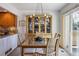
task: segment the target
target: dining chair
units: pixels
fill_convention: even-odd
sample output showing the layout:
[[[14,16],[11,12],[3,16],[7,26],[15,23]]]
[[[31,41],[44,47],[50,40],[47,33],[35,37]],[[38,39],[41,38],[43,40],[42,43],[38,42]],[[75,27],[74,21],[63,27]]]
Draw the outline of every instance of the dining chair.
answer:
[[[58,55],[59,47],[59,42],[61,38],[61,35],[59,33],[55,33],[53,40],[53,44],[49,45],[48,48],[48,56],[57,56]],[[49,43],[50,43],[50,42],[49,41]]]

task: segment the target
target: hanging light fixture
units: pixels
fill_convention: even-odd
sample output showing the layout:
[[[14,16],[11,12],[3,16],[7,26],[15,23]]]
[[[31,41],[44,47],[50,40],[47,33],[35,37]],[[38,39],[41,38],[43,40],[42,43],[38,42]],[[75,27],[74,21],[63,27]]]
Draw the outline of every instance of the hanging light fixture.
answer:
[[[34,16],[39,13],[40,14],[46,17],[47,19],[48,17],[46,13],[44,13],[44,11],[43,4],[41,3],[37,3],[36,6],[36,8],[33,14],[31,15]]]
[[[41,14],[45,16],[47,19],[48,17],[46,13],[47,12],[44,12],[46,9],[44,6],[45,10],[43,8],[43,4],[41,2]]]
[[[38,2],[36,5],[36,9],[35,9],[33,14],[31,15],[34,16],[35,16],[38,11],[37,12],[38,8],[37,10],[38,6]]]
[[[33,15],[34,16],[35,16],[34,12]]]
[[[32,16],[34,16],[39,13],[42,15],[44,15],[44,12],[42,3],[37,3],[36,6],[36,8]]]
[[[30,15],[30,18],[32,18],[32,15]]]
[[[41,14],[44,15],[43,6],[41,2],[40,6],[41,4]]]
[[[43,4],[41,2],[40,6],[41,4],[41,14],[45,16],[47,16],[47,14],[43,12],[45,11],[43,8]]]

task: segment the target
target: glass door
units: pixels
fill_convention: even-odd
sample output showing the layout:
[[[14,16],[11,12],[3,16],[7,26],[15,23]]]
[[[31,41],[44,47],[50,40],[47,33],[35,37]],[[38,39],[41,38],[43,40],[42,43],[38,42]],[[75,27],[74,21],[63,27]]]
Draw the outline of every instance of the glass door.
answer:
[[[40,31],[44,33],[45,33],[45,18],[44,17],[40,17]]]
[[[29,17],[28,22],[28,33],[33,33],[33,28],[32,25],[33,27],[33,22],[32,17]]]
[[[39,32],[39,18],[38,17],[34,17],[34,33]]]
[[[51,20],[48,16],[48,18],[46,18],[46,33],[51,33]]]
[[[79,12],[75,12],[73,13],[72,14],[72,25],[73,29],[71,30],[73,30],[72,35],[73,39],[72,40],[72,49],[73,55],[79,55]]]

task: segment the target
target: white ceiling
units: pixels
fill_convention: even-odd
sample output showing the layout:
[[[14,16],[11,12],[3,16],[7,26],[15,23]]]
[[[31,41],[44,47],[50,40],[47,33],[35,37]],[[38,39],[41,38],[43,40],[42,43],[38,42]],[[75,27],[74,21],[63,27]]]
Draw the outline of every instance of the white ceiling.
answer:
[[[41,8],[41,3],[10,3],[18,9],[18,10],[23,11],[21,10],[26,11],[27,9],[27,11],[40,10]],[[65,3],[42,3],[43,10],[52,11],[58,11],[59,10],[67,4]]]

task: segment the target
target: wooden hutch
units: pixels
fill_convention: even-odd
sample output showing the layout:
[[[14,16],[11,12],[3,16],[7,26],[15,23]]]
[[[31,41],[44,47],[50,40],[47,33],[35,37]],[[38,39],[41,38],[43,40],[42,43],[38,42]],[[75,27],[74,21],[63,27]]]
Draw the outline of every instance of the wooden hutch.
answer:
[[[36,15],[37,16],[26,16],[26,27],[28,36],[32,37],[30,36],[35,36],[40,33],[40,34],[44,39],[48,39],[52,38],[52,16],[46,16],[48,17],[44,16],[40,16]],[[33,37],[33,38],[34,38],[35,37]]]

